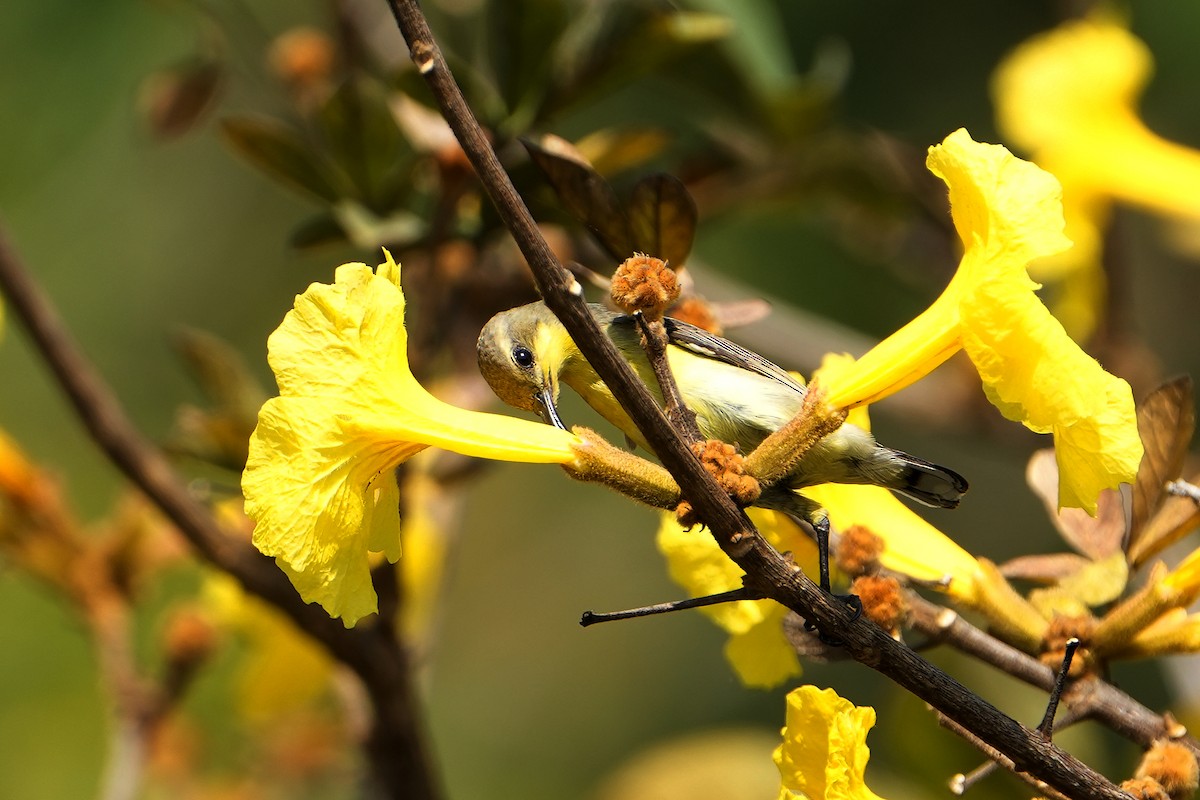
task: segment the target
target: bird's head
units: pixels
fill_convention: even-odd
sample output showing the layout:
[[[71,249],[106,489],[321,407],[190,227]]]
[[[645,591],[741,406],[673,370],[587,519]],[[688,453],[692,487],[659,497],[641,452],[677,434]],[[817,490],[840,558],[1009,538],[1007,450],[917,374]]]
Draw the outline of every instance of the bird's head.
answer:
[[[557,413],[556,407],[559,391],[559,374],[573,346],[569,334],[549,309],[541,301],[496,314],[482,329],[477,346],[479,369],[497,397],[516,408],[535,412],[550,424],[565,429]]]

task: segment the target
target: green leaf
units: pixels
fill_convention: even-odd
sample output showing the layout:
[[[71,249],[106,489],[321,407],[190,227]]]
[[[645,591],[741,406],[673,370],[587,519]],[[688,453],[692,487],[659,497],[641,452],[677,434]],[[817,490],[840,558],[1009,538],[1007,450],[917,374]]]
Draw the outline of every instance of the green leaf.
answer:
[[[589,229],[614,258],[621,262],[634,253],[634,241],[629,222],[613,189],[570,144],[557,137],[546,136],[541,144],[521,139],[532,158],[551,184],[566,210]]]
[[[643,179],[635,186],[627,208],[635,250],[658,257],[677,269],[685,265],[693,244],[697,222],[697,209],[694,201],[682,182],[669,174],[655,174]]]
[[[288,238],[289,246],[299,250],[310,250],[334,244],[346,243],[348,239],[344,230],[333,214],[328,210],[303,221],[293,229]]]
[[[620,86],[630,84],[658,69],[661,65],[690,51],[723,39],[733,31],[731,20],[721,15],[696,12],[674,11],[665,12],[642,5],[598,3],[586,6],[559,40],[551,73],[556,79],[553,94],[542,114],[571,105],[581,105]]]
[[[487,52],[497,85],[510,114],[528,118],[548,90],[552,79],[551,61],[556,41],[566,28],[569,20],[566,5],[562,0],[507,0],[487,4],[486,16]]]
[[[375,216],[369,209],[353,201],[345,200],[334,206],[333,215],[351,243],[364,250],[376,251],[381,247],[397,248],[410,244],[425,234],[428,228],[425,220],[407,211],[398,211],[384,217]]]
[[[233,117],[221,121],[221,131],[226,142],[240,155],[269,176],[291,188],[331,203],[337,200],[340,194],[319,159],[295,129],[273,118],[267,117]]]
[[[415,153],[402,134],[388,106],[387,93],[380,82],[364,76],[345,80],[330,96],[318,113],[317,119],[331,159],[348,175],[353,185],[355,198],[378,213],[386,213],[396,198],[396,173],[407,175],[415,161]]]

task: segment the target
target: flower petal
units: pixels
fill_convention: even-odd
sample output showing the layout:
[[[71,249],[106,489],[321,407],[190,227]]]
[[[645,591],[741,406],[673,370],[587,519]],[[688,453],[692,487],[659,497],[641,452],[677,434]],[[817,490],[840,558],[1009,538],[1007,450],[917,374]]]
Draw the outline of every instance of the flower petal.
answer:
[[[977,560],[951,539],[901,502],[888,490],[873,486],[827,484],[807,488],[802,492],[827,511],[833,529],[844,531],[855,525],[863,526],[884,540],[886,545],[879,559],[884,566],[918,581],[935,585],[962,602],[970,604],[975,600],[979,566]]]
[[[964,129],[959,129],[928,150],[927,167],[947,184],[953,221],[965,248],[963,263],[948,288],[980,279],[983,273],[1028,281],[1024,271],[1030,260],[1064,251],[1072,245],[1064,235],[1060,184],[1054,176],[1031,163],[1017,158],[1002,146],[975,142]]]
[[[1073,342],[1062,327],[1032,293],[1009,281],[985,280],[963,296],[964,316],[972,322],[964,331],[964,347],[979,372],[988,398],[1005,416],[1041,433],[1053,433],[1060,472],[1059,507],[1080,507],[1094,515],[1098,493],[1134,479],[1143,453],[1131,389],[1126,382],[1108,373]]]
[[[786,725],[782,732],[784,740],[773,755],[782,779],[780,800],[790,800],[801,797],[816,800],[878,800],[878,796],[865,786],[864,773],[870,753],[865,743],[866,735],[876,720],[874,708],[855,706],[829,689],[820,690],[807,684],[794,690],[787,697]]]
[[[399,558],[398,492],[391,470],[424,447],[438,446],[471,456],[527,462],[571,463],[579,440],[574,434],[535,422],[457,408],[428,394],[409,370],[399,267],[389,256],[377,273],[362,263],[339,266],[334,285],[312,284],[268,341],[269,361],[276,375],[281,395],[265,403],[251,441],[243,483],[247,512],[256,522],[254,544],[277,560],[307,602],[317,602],[350,625],[376,608],[376,598],[370,582],[368,552],[382,552],[391,562]]]
[[[732,633],[724,648],[725,657],[737,674],[743,685],[751,688],[770,689],[780,685],[789,679],[801,675],[801,665],[795,649],[786,638],[783,629],[783,622],[789,610],[773,601],[757,601],[766,605],[763,620],[740,633]]]
[[[704,607],[700,610],[731,635],[724,652],[745,685],[761,688],[770,688],[799,673],[799,663],[794,650],[786,638],[781,624],[788,610],[771,600],[744,600]],[[663,514],[657,540],[659,549],[667,560],[670,577],[693,597],[715,594],[741,586],[743,573],[721,550],[711,535],[704,531],[684,530],[671,515]],[[751,508],[747,512],[763,536],[779,551],[791,553],[796,563],[810,575],[816,575],[816,545],[784,515],[773,511]]]

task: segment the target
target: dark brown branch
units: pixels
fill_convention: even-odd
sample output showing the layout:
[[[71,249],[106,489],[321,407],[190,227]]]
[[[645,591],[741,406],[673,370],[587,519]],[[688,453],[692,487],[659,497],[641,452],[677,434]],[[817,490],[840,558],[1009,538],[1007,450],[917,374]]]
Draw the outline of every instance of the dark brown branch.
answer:
[[[914,594],[909,594],[910,615],[908,621],[909,626],[934,641],[948,645],[1030,685],[1048,692],[1053,690],[1056,677],[1053,670],[1035,658],[975,627],[953,611],[937,605]],[[1171,721],[1152,711],[1110,683],[1094,677],[1071,682],[1062,697],[1071,710],[1071,717],[1092,719],[1146,749],[1155,741],[1166,738],[1184,745],[1200,756],[1200,743],[1173,727]]]
[[[652,320],[640,313],[634,315],[642,335],[642,343],[663,397],[666,416],[687,443],[696,443],[703,439],[698,427],[695,412],[686,405],[669,364],[667,354],[669,343],[669,338],[661,318]]]
[[[985,732],[989,742],[1011,759],[1017,770],[1030,772],[1071,798],[1128,798],[1118,788],[1090,768],[999,711],[863,618],[856,620],[759,537],[748,519],[725,495],[675,432],[653,399],[586,310],[581,285],[557,261],[467,105],[435,41],[416,0],[388,0],[416,64],[501,217],[530,266],[547,306],[558,316],[589,363],[596,370],[678,484],[723,551],[745,571],[747,587],[788,606],[823,630],[835,631],[853,657],[884,674],[938,709],[967,730]]]
[[[246,590],[277,607],[363,679],[376,714],[368,745],[374,780],[382,796],[398,798],[436,798],[440,796],[426,752],[407,655],[384,625],[365,625],[350,630],[315,606],[305,604],[273,561],[257,552],[250,544],[223,533],[209,510],[190,495],[162,452],[145,439],[125,415],[117,399],[74,342],[56,312],[29,275],[0,227],[0,285],[86,429],[110,460],[164,513],[202,557],[235,577]]]

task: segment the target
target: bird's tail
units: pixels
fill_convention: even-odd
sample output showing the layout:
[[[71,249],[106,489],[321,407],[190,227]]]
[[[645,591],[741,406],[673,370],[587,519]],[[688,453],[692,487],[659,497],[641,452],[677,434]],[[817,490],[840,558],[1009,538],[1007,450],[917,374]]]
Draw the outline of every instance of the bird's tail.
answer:
[[[968,490],[968,483],[961,475],[949,469],[915,457],[900,451],[892,450],[892,454],[904,466],[894,482],[889,482],[888,488],[896,492],[928,506],[952,509],[957,507],[962,496]]]

